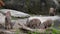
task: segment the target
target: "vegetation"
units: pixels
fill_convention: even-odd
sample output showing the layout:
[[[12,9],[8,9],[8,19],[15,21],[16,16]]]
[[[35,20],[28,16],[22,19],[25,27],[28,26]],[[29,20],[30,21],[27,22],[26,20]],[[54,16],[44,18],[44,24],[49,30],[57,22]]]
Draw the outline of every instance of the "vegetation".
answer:
[[[15,34],[19,34],[21,32],[17,29]]]
[[[27,31],[27,34],[60,34],[60,30],[55,29],[53,26],[55,25],[53,23],[52,26],[53,27],[46,29],[46,31],[42,33],[40,32],[35,32]],[[20,31],[15,31],[18,33]]]
[[[36,32],[32,32],[28,31],[27,34],[60,34],[60,30],[54,29],[56,28],[50,28],[52,29],[47,29],[44,33]],[[18,30],[17,29],[16,34],[19,34],[21,32]]]
[[[54,7],[55,9],[56,5],[53,0],[2,0],[6,3],[5,4],[4,8],[17,10],[31,14],[48,14],[49,9],[50,7]]]
[[[5,2],[6,6],[3,7],[0,7],[0,9],[8,7],[8,9],[15,9],[16,11],[17,9],[24,12],[24,9],[26,13],[28,13],[31,14],[33,16],[35,13],[36,15],[39,14],[39,15],[42,14],[43,15],[43,14],[48,14],[49,8],[52,7],[55,8],[56,6],[55,3],[51,0],[50,2],[49,0],[43,0],[43,1],[42,0],[26,0],[26,1],[22,1],[22,3],[20,3],[21,2],[21,0],[20,0],[20,2],[17,2],[17,0],[16,1],[14,0],[13,1],[15,1],[15,2],[12,2],[9,0],[9,3],[7,3],[8,2],[7,0],[4,0],[7,1],[7,2]],[[40,32],[31,32],[29,31],[27,32],[27,34],[60,34],[60,30],[58,30],[54,28],[48,29],[44,33],[40,33]],[[21,32],[18,29],[16,30],[16,34],[19,34]],[[12,17],[12,20],[15,20],[18,19],[19,17],[18,18]],[[27,17],[20,17],[23,18],[23,19]],[[44,5],[41,4],[44,3]],[[60,6],[58,10],[60,9]],[[9,3],[11,3],[11,5]],[[18,6],[17,4],[19,4]],[[25,5],[23,6],[23,4]],[[22,4],[20,5],[20,4]],[[9,7],[11,7],[9,8]],[[23,7],[21,8],[21,7]],[[19,0],[18,0],[19,1]],[[7,3],[7,4],[6,3]],[[15,3],[16,3],[16,4]],[[25,3],[25,4],[24,4]],[[14,5],[15,4],[15,5]],[[21,10],[20,10],[21,9]]]

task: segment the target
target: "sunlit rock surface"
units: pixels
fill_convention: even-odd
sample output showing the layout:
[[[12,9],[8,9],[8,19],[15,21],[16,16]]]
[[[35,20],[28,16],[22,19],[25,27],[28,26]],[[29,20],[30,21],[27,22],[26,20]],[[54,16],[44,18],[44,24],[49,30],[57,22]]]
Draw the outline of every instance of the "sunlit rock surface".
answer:
[[[18,26],[18,23],[26,24],[27,20],[29,21],[35,18],[40,19],[41,23],[45,22],[46,20],[51,19],[54,21],[54,26],[55,28],[60,29],[60,16],[32,16],[27,19],[26,17],[25,19],[17,19],[17,20],[11,20],[11,22],[13,22],[14,25],[14,28],[18,28],[19,26]],[[0,24],[5,22],[5,16],[2,13],[0,13]],[[29,20],[28,19],[29,19]]]
[[[1,12],[0,14],[0,23],[4,23],[5,21],[5,17]]]
[[[36,18],[37,20],[38,18],[41,22],[42,23],[49,19],[51,19],[53,21],[60,19],[60,17],[58,16],[39,16],[41,17],[37,16],[32,16],[34,17],[30,17],[29,20],[29,21]]]
[[[60,20],[60,16],[31,16],[31,17],[23,19],[19,19],[15,20],[15,23],[14,28],[19,28],[18,23],[26,24],[27,20],[30,21],[32,19],[36,18],[41,20],[41,23],[45,22],[46,20],[51,19],[53,22],[54,20],[54,26],[53,27],[57,29],[59,29],[58,26],[59,28]]]
[[[29,17],[30,15],[19,11],[7,9],[0,9],[0,12],[5,14],[8,10],[9,12],[10,10],[11,16],[18,17]]]

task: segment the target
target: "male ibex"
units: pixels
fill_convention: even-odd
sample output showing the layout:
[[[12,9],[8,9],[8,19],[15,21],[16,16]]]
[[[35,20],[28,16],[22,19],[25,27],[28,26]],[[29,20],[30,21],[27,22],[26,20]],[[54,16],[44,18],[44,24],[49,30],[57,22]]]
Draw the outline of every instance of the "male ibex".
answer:
[[[44,21],[40,27],[42,29],[46,29],[52,26],[53,22],[51,19],[46,20],[45,23]]]
[[[6,14],[5,23],[5,28],[8,29],[12,29],[11,17],[10,11],[9,10]]]
[[[45,29],[51,27],[53,23],[53,20],[52,19],[48,19],[46,20],[42,23],[40,19],[40,18],[35,18],[31,17],[31,19],[30,17],[28,21],[27,19],[27,26],[34,29],[36,28],[37,30],[37,28],[40,29]],[[41,19],[42,19],[43,18],[41,18]]]
[[[50,16],[54,16],[55,14],[55,9],[54,8],[50,8],[49,13]]]
[[[28,27],[36,29],[34,28],[40,28],[41,21],[38,19],[34,19],[30,20],[27,24]]]

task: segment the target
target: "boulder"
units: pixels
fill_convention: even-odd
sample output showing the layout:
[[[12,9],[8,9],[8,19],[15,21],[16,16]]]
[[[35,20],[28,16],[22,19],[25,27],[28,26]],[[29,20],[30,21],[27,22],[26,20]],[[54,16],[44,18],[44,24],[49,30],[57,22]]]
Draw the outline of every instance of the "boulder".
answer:
[[[31,21],[29,20],[35,19],[39,19],[41,22],[42,23],[49,19],[51,19],[53,21],[60,19],[60,17],[58,16],[32,16],[28,18],[29,23]]]
[[[1,12],[0,15],[0,24],[5,22],[5,17]]]
[[[16,17],[29,17],[30,15],[22,12],[20,11],[13,10],[9,9],[0,9],[0,12],[4,14],[8,11],[10,11],[11,15],[11,16]]]

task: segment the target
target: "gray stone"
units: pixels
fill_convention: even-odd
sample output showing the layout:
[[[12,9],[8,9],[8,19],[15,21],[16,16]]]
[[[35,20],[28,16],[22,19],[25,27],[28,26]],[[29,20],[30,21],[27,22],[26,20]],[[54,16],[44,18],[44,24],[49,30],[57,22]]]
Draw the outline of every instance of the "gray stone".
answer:
[[[0,24],[5,22],[5,17],[1,12],[0,15]]]
[[[8,9],[1,9],[0,12],[4,14],[8,11],[10,11],[11,15],[11,16],[16,17],[29,17],[30,15],[19,11]]]

